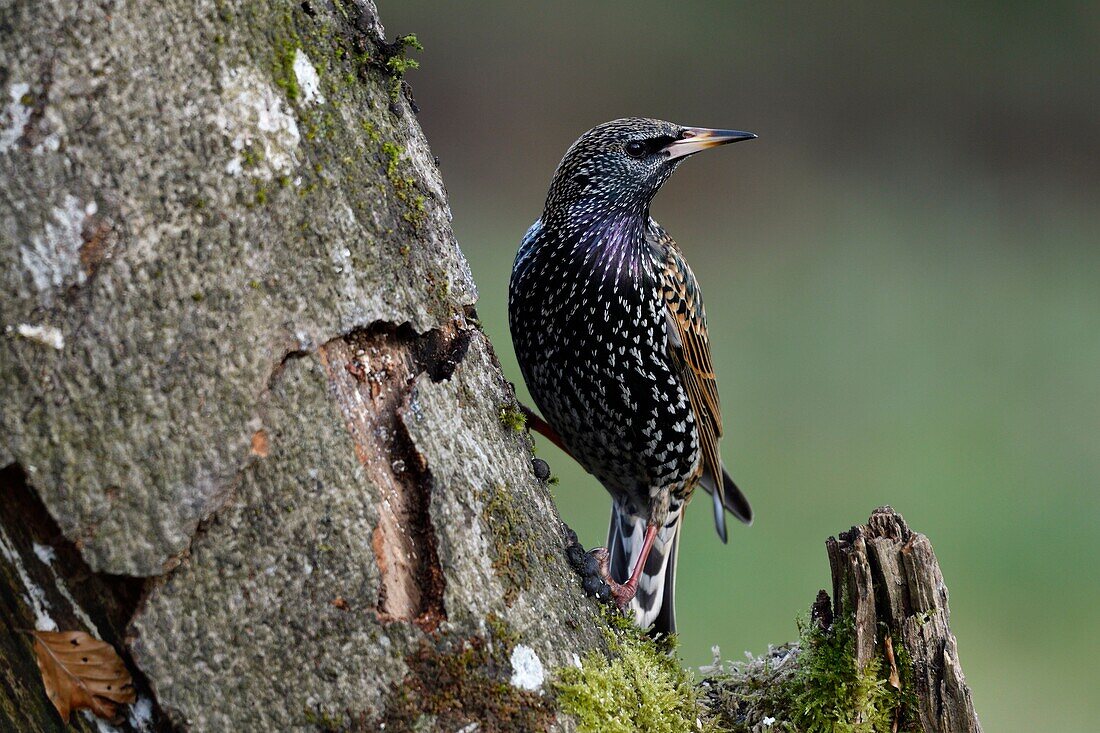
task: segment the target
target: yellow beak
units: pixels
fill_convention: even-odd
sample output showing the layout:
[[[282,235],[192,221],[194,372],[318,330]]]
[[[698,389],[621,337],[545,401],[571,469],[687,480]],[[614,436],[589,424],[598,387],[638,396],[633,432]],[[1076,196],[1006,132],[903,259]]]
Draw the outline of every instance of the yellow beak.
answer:
[[[740,131],[691,127],[686,127],[681,133],[680,138],[662,148],[670,159],[684,157],[706,149],[741,141],[758,138],[754,133]]]

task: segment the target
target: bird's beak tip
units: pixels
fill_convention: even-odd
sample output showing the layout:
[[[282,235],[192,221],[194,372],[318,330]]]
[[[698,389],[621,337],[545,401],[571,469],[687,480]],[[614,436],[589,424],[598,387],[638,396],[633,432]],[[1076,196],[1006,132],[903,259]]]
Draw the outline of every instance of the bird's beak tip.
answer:
[[[755,139],[759,137],[754,133],[737,130],[685,127],[682,132],[680,138],[667,145],[664,149],[669,155],[670,159],[684,157],[706,149],[747,140]]]

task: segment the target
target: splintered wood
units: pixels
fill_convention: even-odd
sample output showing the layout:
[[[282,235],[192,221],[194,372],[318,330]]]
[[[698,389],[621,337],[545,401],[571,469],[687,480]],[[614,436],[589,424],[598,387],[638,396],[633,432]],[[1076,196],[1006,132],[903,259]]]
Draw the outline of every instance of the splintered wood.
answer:
[[[878,655],[885,657],[894,677],[894,642],[901,642],[912,663],[912,680],[922,727],[926,733],[981,733],[981,729],[959,660],[956,640],[949,627],[948,592],[936,557],[928,538],[910,530],[900,515],[888,506],[876,509],[866,525],[855,527],[826,542],[832,574],[834,618],[854,618],[856,664],[861,668]]]

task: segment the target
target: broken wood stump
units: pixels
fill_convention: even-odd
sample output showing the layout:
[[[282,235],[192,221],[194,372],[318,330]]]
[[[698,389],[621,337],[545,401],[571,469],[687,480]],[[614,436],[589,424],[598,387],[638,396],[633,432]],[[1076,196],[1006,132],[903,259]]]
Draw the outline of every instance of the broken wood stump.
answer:
[[[717,717],[734,731],[796,731],[809,733],[820,730],[922,731],[926,733],[981,733],[981,728],[959,660],[956,640],[949,627],[948,591],[929,539],[909,529],[903,518],[888,505],[874,510],[868,521],[825,541],[832,577],[832,597],[820,590],[799,642],[770,648],[768,653],[748,662],[717,664],[703,670],[712,676],[703,683],[706,702]]]

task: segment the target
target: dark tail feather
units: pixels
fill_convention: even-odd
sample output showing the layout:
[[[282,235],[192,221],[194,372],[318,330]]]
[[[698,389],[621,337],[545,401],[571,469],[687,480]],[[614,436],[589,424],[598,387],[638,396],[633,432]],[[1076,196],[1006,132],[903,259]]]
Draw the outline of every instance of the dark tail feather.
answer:
[[[726,471],[723,469],[724,498],[723,503],[726,509],[745,524],[751,525],[753,521],[753,512],[748,500]]]
[[[722,472],[723,483],[721,491],[716,491],[716,482],[714,476],[708,472],[704,474],[700,483],[707,492],[711,494],[713,502],[714,519],[716,530],[723,543],[727,542],[727,535],[725,521],[725,511],[728,511],[744,523],[751,525],[753,520],[753,515],[751,507],[747,499],[731,478],[724,468]]]
[[[607,548],[610,555],[610,572],[613,579],[620,583],[625,583],[631,571],[629,567],[629,556],[626,550],[624,540],[624,517],[617,509],[616,505],[612,502],[612,507],[608,533]]]
[[[662,634],[667,635],[676,632],[674,593],[676,566],[680,536],[678,531],[675,538],[668,552],[668,558],[664,581],[663,596],[661,608],[650,630],[650,635]]]

